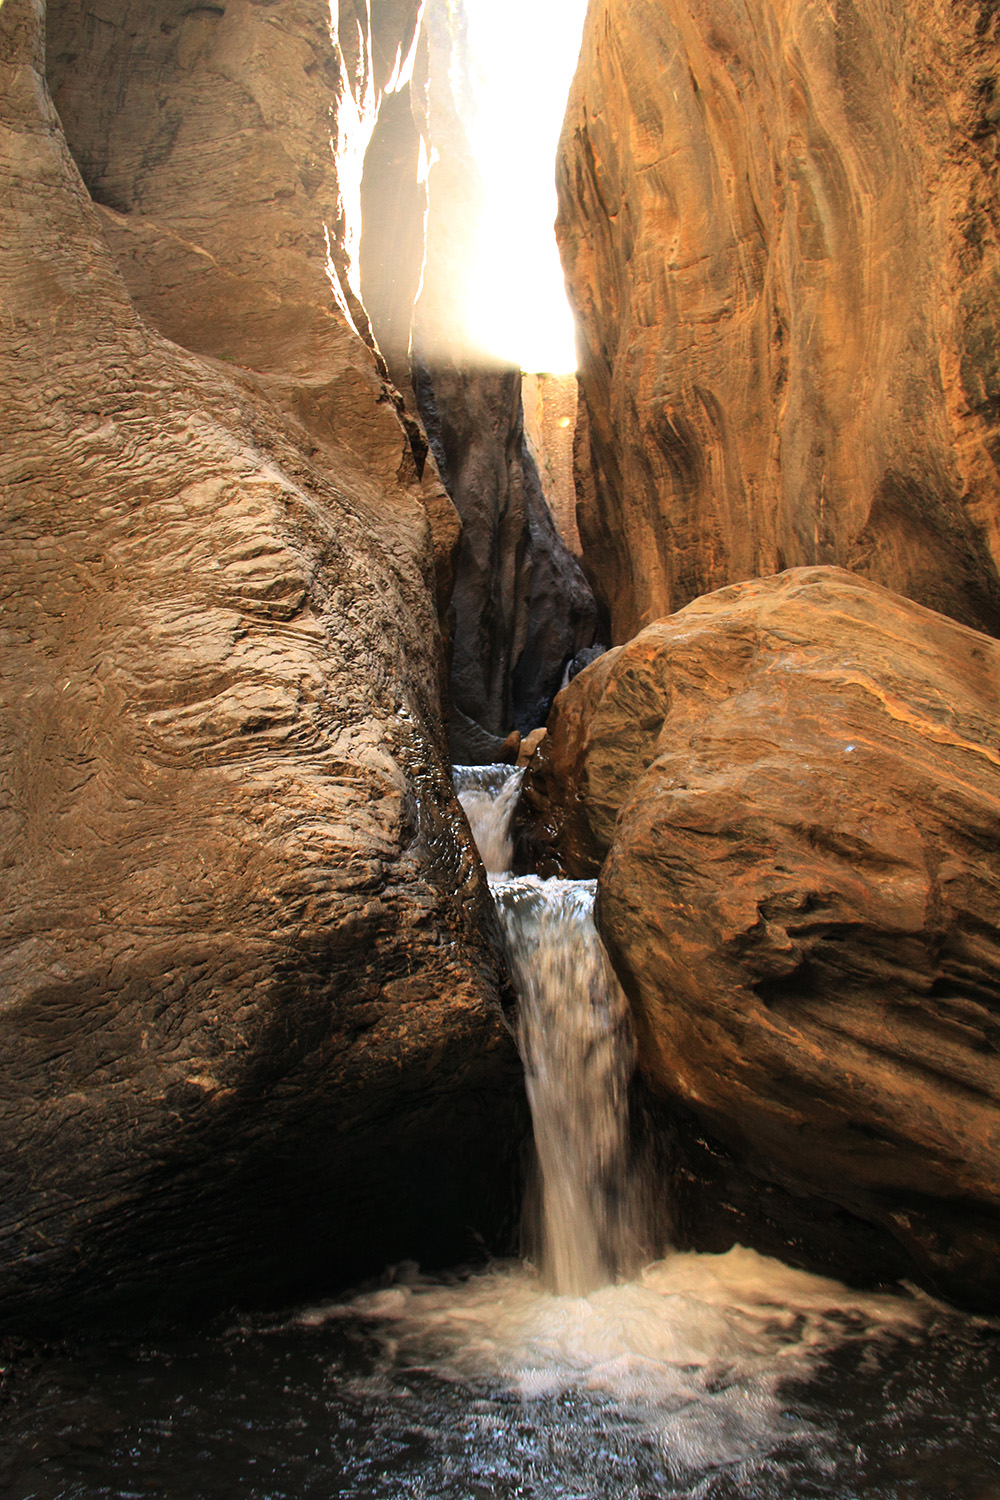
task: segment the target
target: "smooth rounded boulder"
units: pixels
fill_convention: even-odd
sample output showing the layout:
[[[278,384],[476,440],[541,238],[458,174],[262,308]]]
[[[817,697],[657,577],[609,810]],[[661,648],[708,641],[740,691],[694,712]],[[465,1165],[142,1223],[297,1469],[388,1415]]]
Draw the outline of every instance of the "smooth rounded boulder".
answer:
[[[602,858],[598,922],[634,1008],[643,1070],[654,1089],[760,1178],[879,1227],[896,1245],[900,1265],[948,1298],[992,1309],[1000,1302],[1000,1064],[996,1055],[1000,1006],[1000,644],[840,569],[797,569],[708,594],[596,663],[563,693],[546,745],[548,816],[558,842],[560,819],[578,864]],[[557,805],[552,757],[562,765],[564,800]]]

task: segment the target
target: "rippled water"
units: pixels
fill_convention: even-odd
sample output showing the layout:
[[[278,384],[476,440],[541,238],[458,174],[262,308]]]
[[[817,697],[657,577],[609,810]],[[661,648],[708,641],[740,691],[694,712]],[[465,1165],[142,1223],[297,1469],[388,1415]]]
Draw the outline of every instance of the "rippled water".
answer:
[[[73,1500],[154,1495],[169,1500],[404,1500],[536,1497],[540,1500],[846,1500],[877,1496],[881,1500],[996,1500],[1000,1493],[1000,1347],[996,1330],[917,1299],[863,1297],[742,1250],[722,1257],[678,1255],[649,1268],[637,1281],[578,1298],[548,1294],[527,1266],[506,1266],[449,1281],[426,1281],[404,1266],[392,1284],[278,1320],[256,1320],[194,1338],[66,1353],[19,1371],[0,1428],[0,1492],[11,1500]]]

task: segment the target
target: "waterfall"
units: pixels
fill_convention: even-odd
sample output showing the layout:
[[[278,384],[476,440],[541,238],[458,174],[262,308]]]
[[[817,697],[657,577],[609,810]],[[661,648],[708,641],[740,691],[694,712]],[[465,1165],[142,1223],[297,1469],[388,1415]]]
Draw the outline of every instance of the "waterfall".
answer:
[[[511,869],[512,853],[511,823],[525,770],[505,764],[493,764],[482,766],[453,766],[453,779],[458,799],[469,821],[478,850],[489,875],[504,875]]]
[[[517,1037],[524,1065],[537,1156],[538,1180],[533,1206],[535,1249],[545,1281],[556,1293],[582,1295],[610,1282],[630,1265],[634,1235],[629,1160],[627,1090],[634,1064],[634,1049],[627,1003],[608,960],[592,917],[597,882],[510,876],[511,822],[523,773],[506,766],[455,767],[455,784],[486,867],[506,938],[511,971],[519,999]]]

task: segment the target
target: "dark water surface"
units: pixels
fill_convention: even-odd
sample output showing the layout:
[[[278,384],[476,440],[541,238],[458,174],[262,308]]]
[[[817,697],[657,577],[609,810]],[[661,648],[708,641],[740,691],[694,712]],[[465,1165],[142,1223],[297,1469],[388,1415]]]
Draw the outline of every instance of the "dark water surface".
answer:
[[[165,1500],[486,1500],[598,1500],[723,1500],[1000,1499],[1000,1336],[995,1328],[923,1303],[859,1298],[742,1252],[725,1257],[676,1257],[629,1286],[577,1299],[552,1297],[524,1267],[505,1267],[442,1285],[405,1273],[403,1282],[345,1303],[147,1343],[91,1346],[30,1361],[15,1370],[0,1424],[0,1492],[6,1500],[161,1497]]]

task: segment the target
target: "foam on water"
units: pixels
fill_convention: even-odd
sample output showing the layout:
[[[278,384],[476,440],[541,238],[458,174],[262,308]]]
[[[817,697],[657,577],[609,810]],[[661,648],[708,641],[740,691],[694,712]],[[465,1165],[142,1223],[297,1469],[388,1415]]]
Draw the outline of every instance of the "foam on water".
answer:
[[[781,1390],[789,1381],[805,1379],[826,1353],[850,1339],[916,1335],[927,1319],[927,1306],[910,1297],[856,1293],[836,1282],[793,1269],[738,1246],[723,1255],[675,1253],[648,1266],[632,1281],[602,1287],[583,1297],[551,1294],[530,1265],[512,1263],[455,1282],[428,1281],[406,1267],[392,1285],[345,1302],[305,1310],[297,1320],[310,1326],[337,1318],[356,1318],[378,1327],[389,1369],[424,1370],[450,1382],[501,1384],[530,1400],[582,1391],[609,1400],[658,1445],[670,1467],[679,1473],[735,1464],[791,1441],[815,1443],[820,1436],[807,1425],[789,1420]]]

